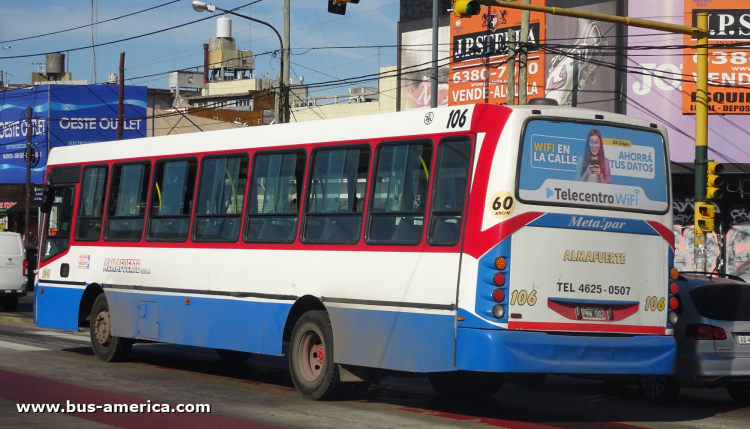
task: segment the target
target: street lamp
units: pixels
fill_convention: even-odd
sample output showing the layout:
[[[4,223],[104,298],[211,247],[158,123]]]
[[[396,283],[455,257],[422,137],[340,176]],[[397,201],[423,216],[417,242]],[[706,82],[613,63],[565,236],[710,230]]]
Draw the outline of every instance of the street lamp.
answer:
[[[283,72],[288,65],[288,64],[284,62],[284,44],[281,36],[279,33],[273,26],[266,22],[222,8],[200,1],[193,1],[192,4],[193,9],[197,12],[203,12],[207,11],[211,12],[215,12],[216,10],[262,24],[272,29],[277,36],[279,40],[282,54],[280,64],[283,76]],[[283,122],[287,122],[288,118],[284,117],[280,118],[282,109],[281,106],[287,102],[286,92],[285,88],[286,84],[282,78],[279,87],[279,91],[281,94],[276,102],[275,111],[275,123]]]

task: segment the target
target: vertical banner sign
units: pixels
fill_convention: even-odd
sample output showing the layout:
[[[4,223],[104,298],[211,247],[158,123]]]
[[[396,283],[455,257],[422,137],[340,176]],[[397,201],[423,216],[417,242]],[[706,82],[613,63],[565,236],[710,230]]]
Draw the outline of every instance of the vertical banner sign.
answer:
[[[684,25],[697,26],[697,13],[702,12],[707,13],[709,30],[708,89],[708,114],[750,114],[750,47],[750,6],[747,2],[735,0],[685,0]],[[683,86],[682,99],[682,113],[695,115],[697,63],[696,49],[685,47],[684,52],[684,73],[686,81]],[[688,35],[684,35],[684,45],[695,46],[697,40]]]
[[[449,90],[448,105],[455,105],[481,103],[500,104],[507,104],[508,66],[508,32],[511,28],[516,31],[516,40],[520,40],[521,18],[521,10],[492,7],[483,7],[480,14],[470,18],[462,18],[452,17],[450,30],[452,58],[450,65]],[[545,73],[545,56],[538,44],[545,39],[545,13],[530,12],[529,41],[532,45],[528,50],[527,71],[527,89],[528,99],[544,97]],[[547,0],[532,0],[530,4],[544,6]],[[516,61],[516,86],[518,75],[518,61]]]

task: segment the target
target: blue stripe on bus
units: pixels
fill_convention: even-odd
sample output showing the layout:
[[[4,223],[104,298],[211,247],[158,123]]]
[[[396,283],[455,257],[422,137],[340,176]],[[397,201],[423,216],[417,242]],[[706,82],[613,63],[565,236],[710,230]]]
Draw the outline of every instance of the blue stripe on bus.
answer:
[[[652,228],[645,220],[638,220],[597,216],[586,216],[552,213],[548,213],[527,224],[530,226],[573,229],[613,232],[650,235],[658,235],[658,232]]]
[[[134,293],[125,291],[105,290],[115,328],[115,335],[130,338],[152,339],[169,343],[244,351],[278,356],[282,354],[282,338],[285,321],[293,303],[247,301],[193,296],[149,294]]]
[[[474,329],[459,328],[457,340],[457,369],[462,370],[497,372],[538,372],[592,374],[674,374],[676,345],[673,336],[650,336],[614,337],[567,335],[550,335],[544,332]]]
[[[106,294],[116,335],[120,337],[150,339],[168,343],[237,350],[270,355],[281,355],[284,326],[293,302],[262,302],[197,296],[149,294],[107,289]],[[330,307],[328,309],[334,331],[335,360],[339,363],[415,372],[448,371],[453,369],[455,326],[454,312],[439,314]],[[77,317],[83,290],[57,287],[44,285],[44,295],[35,294],[36,308],[40,309],[36,322],[39,327],[78,331]]]
[[[64,288],[37,284],[34,290],[34,317],[35,325],[39,327],[73,331],[78,331],[78,312],[82,296],[84,292],[84,288]]]
[[[361,366],[413,372],[425,372],[448,371],[455,369],[453,362],[454,352],[455,318],[454,314],[431,314],[329,307],[328,311],[331,318],[335,341],[335,360],[340,363]]]

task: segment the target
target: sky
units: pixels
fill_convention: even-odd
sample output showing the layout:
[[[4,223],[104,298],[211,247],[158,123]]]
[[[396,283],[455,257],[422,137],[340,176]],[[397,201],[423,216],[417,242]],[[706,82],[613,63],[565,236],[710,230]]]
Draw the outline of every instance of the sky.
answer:
[[[153,88],[168,88],[168,71],[203,67],[203,44],[216,35],[216,19],[209,12],[197,13],[192,9],[191,0],[130,0],[126,1],[98,0],[98,22],[162,5],[166,6],[97,25],[97,43],[101,44],[154,32],[204,18],[210,19],[144,37],[97,47],[97,83],[106,82],[109,73],[118,73],[120,52],[125,52],[126,84],[143,85]],[[399,12],[399,0],[367,1],[349,5],[345,16],[327,13],[327,0],[291,0],[291,78],[303,77],[306,84],[326,82],[378,73],[378,66],[396,66],[397,23]],[[39,71],[37,63],[45,63],[45,53],[59,51],[67,54],[68,69],[74,80],[93,81],[92,29],[90,0],[37,0],[22,2],[4,1],[0,22],[0,70],[5,72],[6,84],[30,83],[30,73]],[[263,77],[267,71],[273,77],[279,74],[279,58],[267,52],[280,50],[278,39],[271,29],[263,25],[231,15],[232,33],[239,49],[252,50],[256,56],[255,77]],[[283,35],[283,0],[256,0],[254,4],[240,8],[237,12],[268,22]],[[311,90],[310,96],[321,95],[346,94],[350,84],[335,88]],[[214,5],[226,9],[231,9],[251,3],[255,0],[219,0]],[[79,26],[87,27],[49,36],[30,38],[47,33],[70,29]],[[377,86],[376,81],[352,85]],[[332,47],[361,47],[349,49],[328,49]],[[39,55],[17,58],[31,54]]]

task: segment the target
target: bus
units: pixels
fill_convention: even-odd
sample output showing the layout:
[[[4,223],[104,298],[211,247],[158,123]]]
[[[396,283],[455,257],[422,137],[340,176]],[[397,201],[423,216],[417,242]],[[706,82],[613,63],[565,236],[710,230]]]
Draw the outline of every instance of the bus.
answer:
[[[360,117],[118,141],[51,149],[43,204],[44,224],[33,318],[38,327],[89,332],[94,354],[105,362],[125,359],[135,342],[152,341],[213,348],[226,360],[244,360],[252,354],[287,355],[294,386],[308,399],[331,399],[366,386],[386,374],[425,374],[438,394],[467,397],[493,394],[511,374],[606,374],[660,376],[674,372],[675,342],[671,335],[678,314],[670,306],[670,278],[675,278],[667,135],[664,126],[612,113],[548,105],[504,106],[479,104]]]

